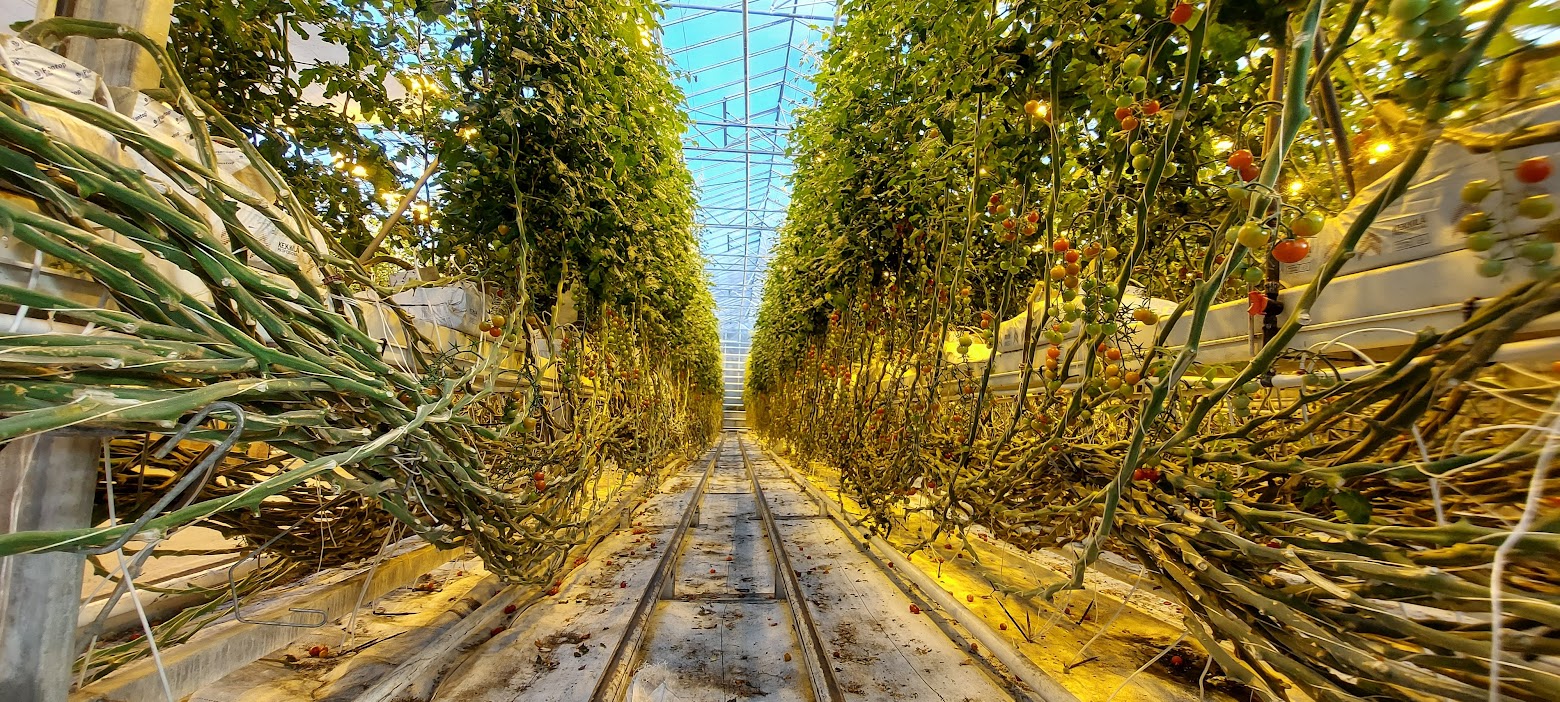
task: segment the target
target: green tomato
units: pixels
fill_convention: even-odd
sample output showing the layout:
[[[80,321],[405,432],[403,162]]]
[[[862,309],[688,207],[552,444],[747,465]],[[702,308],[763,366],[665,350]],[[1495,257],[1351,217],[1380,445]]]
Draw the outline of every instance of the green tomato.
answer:
[[[1555,252],[1555,244],[1542,240],[1534,240],[1523,244],[1519,250],[1519,256],[1533,263],[1542,263],[1550,261],[1553,257]]]
[[[1496,244],[1496,238],[1493,232],[1489,231],[1479,231],[1469,235],[1466,240],[1466,245],[1469,250],[1476,252],[1484,252],[1490,250]]]
[[[1518,209],[1519,214],[1525,217],[1533,219],[1541,219],[1547,217],[1554,211],[1553,197],[1546,193],[1532,195],[1524,198],[1519,202]]]
[[[1100,294],[1108,298],[1116,298],[1118,295],[1118,289],[1114,283],[1107,283],[1100,287]]]
[[[1529,269],[1529,275],[1535,280],[1541,281],[1550,279],[1555,276],[1557,269],[1555,265],[1546,261],[1547,262],[1535,263]]]
[[[1422,77],[1414,76],[1405,80],[1399,88],[1399,93],[1401,97],[1407,100],[1416,100],[1424,96],[1429,88],[1429,81]]]
[[[1098,336],[1101,333],[1102,329],[1100,324],[1091,322],[1085,325],[1085,334],[1090,337]]]
[[[1264,230],[1260,224],[1254,221],[1248,221],[1237,230],[1237,242],[1253,250],[1260,250],[1266,247],[1269,237],[1268,233]]]
[[[1424,19],[1430,24],[1436,26],[1443,25],[1458,19],[1461,11],[1461,4],[1453,0],[1434,0],[1424,12]]]
[[[1135,75],[1140,71],[1143,65],[1143,57],[1139,55],[1134,54],[1126,56],[1123,60],[1122,65],[1123,71],[1130,75]]]
[[[1108,336],[1113,336],[1118,332],[1119,328],[1117,322],[1106,322],[1101,325],[1103,333]]]
[[[1461,201],[1467,204],[1477,204],[1481,202],[1493,191],[1494,187],[1492,183],[1485,179],[1476,179],[1465,184],[1460,193]]]
[[[1141,93],[1145,91],[1147,87],[1147,83],[1144,77],[1139,76],[1132,78],[1129,82],[1129,88],[1132,93]]]
[[[1178,170],[1177,165],[1173,162],[1167,162],[1163,170],[1163,177],[1168,178],[1176,174]]]
[[[1260,388],[1260,383],[1254,380],[1252,381],[1248,381],[1241,386],[1241,392],[1248,395],[1255,394]]]
[[[1242,276],[1243,280],[1250,286],[1255,286],[1261,284],[1265,278],[1265,274],[1263,270],[1254,266],[1244,270]]]
[[[1146,155],[1138,155],[1133,157],[1131,164],[1134,169],[1140,171],[1147,171],[1152,165],[1152,159]]]
[[[1231,403],[1238,409],[1244,409],[1250,406],[1251,399],[1250,395],[1238,394],[1231,397]]]
[[[1244,205],[1249,201],[1250,192],[1243,187],[1236,185],[1230,185],[1225,188],[1225,192],[1236,205]]]
[[[1470,94],[1471,90],[1469,83],[1464,80],[1458,80],[1447,84],[1444,90],[1445,96],[1452,99],[1460,99],[1465,98]]]
[[[1478,269],[1479,275],[1489,278],[1493,278],[1501,276],[1504,272],[1505,268],[1505,260],[1491,258],[1483,261],[1479,264]]]
[[[1422,19],[1416,19],[1411,21],[1401,22],[1395,26],[1395,33],[1398,38],[1405,40],[1415,39],[1423,35],[1428,31],[1429,27],[1428,23]]]
[[[1145,154],[1147,150],[1146,146],[1140,141],[1134,141],[1131,145],[1129,151],[1132,156],[1140,156]]]
[[[1462,233],[1467,234],[1490,229],[1493,224],[1492,219],[1488,213],[1481,211],[1474,211],[1463,215],[1458,221],[1455,226],[1456,230]]]
[[[1115,107],[1130,107],[1134,101],[1130,95],[1120,95],[1115,98],[1114,103]]]

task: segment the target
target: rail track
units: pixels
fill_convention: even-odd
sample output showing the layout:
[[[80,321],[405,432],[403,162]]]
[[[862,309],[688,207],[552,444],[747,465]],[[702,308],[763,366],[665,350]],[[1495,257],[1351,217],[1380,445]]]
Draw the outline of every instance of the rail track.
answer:
[[[759,677],[787,682],[793,689],[779,698],[837,702],[845,699],[797,574],[789,560],[781,533],[740,436],[723,435],[715,456],[702,477],[648,585],[591,698],[592,702],[619,702],[627,698],[637,676],[648,666],[662,666],[685,681],[694,676],[676,661],[659,660],[661,651],[686,650],[682,645],[649,648],[651,640],[694,642],[688,625],[699,621],[684,619],[687,608],[673,603],[696,604],[700,611],[715,613],[709,605],[719,605],[717,629],[734,620],[775,622],[775,614],[782,614],[792,639],[786,643],[771,636],[760,636],[752,655],[741,655],[728,662],[723,655],[719,671],[698,671],[712,686],[738,690],[757,686]],[[685,561],[691,550],[704,543],[741,544],[745,536],[742,521],[744,512],[757,516],[763,528],[759,536],[767,542],[765,549],[735,549],[725,562],[735,564],[740,551],[750,562],[735,566],[722,579],[692,578],[689,592],[678,595],[679,574],[689,570]],[[723,472],[716,482],[723,489],[716,494],[732,509],[716,509],[719,518],[696,534],[716,470]],[[740,458],[740,472],[746,475],[748,490],[741,490],[735,463],[731,458]],[[755,575],[765,569],[770,573],[767,593]],[[730,453],[727,444],[734,440],[737,450]],[[721,575],[719,568],[710,568],[708,575]],[[768,564],[757,563],[767,554]],[[777,652],[777,643],[788,649]]]

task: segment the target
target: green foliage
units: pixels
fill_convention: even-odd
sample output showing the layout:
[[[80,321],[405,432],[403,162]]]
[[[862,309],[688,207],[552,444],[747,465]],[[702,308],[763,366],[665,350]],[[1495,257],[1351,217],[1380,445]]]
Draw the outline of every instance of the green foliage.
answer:
[[[444,91],[424,88],[444,83],[458,54],[451,54],[444,39],[456,20],[418,11],[425,3],[408,0],[339,1],[335,0],[179,0],[175,5],[170,51],[195,95],[231,117],[270,162],[299,186],[297,191],[352,253],[360,251],[374,233],[373,224],[387,215],[380,193],[400,191],[417,172],[405,173],[406,163],[425,161],[430,147],[446,140],[449,124],[441,115],[454,103]],[[298,64],[292,54],[292,42],[311,37],[345,48],[346,56],[341,63]],[[386,81],[411,88],[404,97],[391,99]],[[413,234],[409,226],[399,240],[406,243]]]
[[[692,368],[709,389],[717,384],[716,328],[693,229],[692,179],[681,157],[680,138],[687,118],[676,107],[682,99],[652,38],[657,25],[655,4],[640,0],[543,0],[479,3],[468,12],[471,26],[455,42],[470,46],[471,63],[460,72],[460,87],[467,95],[458,117],[463,141],[448,148],[439,182],[447,191],[446,228],[433,249],[440,260],[493,281],[520,281],[543,314],[549,310],[562,286],[570,288],[587,324],[594,324],[608,308],[635,319],[649,346]],[[528,267],[516,265],[524,250]]]

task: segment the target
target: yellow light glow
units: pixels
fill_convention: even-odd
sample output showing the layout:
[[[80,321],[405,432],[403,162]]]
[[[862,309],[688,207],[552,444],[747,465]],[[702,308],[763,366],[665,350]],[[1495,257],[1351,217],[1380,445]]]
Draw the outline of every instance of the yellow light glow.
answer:
[[[1371,149],[1373,153],[1379,156],[1385,156],[1390,154],[1393,150],[1393,146],[1391,142],[1385,141],[1379,141],[1372,144]]]
[[[1289,189],[1292,194],[1297,194],[1303,191],[1305,187],[1305,182],[1298,180],[1291,182]]]
[[[979,174],[980,176],[984,176],[988,174],[988,172],[986,168],[982,167],[979,170]]]
[[[478,132],[474,127],[467,127],[458,131],[458,135],[463,138],[468,139],[477,136]]]
[[[1215,143],[1214,148],[1216,152],[1225,152],[1232,148],[1234,145],[1232,141],[1225,139]]]
[[[361,178],[367,176],[368,172],[366,168],[361,165],[354,165],[350,171],[351,175]]]
[[[1498,0],[1482,0],[1467,7],[1463,13],[1464,15],[1473,16],[1485,13],[1493,9],[1498,4]]]

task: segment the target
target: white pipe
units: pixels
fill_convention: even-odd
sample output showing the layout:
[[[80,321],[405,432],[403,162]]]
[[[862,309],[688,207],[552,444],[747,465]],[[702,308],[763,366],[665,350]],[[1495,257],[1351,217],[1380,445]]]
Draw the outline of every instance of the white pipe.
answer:
[[[896,571],[910,580],[922,594],[933,601],[963,627],[1016,677],[1030,687],[1041,702],[1081,702],[1078,698],[1060,685],[981,618],[941,587],[894,546],[877,536],[866,536],[856,529],[845,514],[814,485],[803,476],[798,475],[789,463],[763,446],[765,451],[774,462],[785,469],[787,473],[840,527],[856,544],[869,546],[879,558],[888,560]]]

